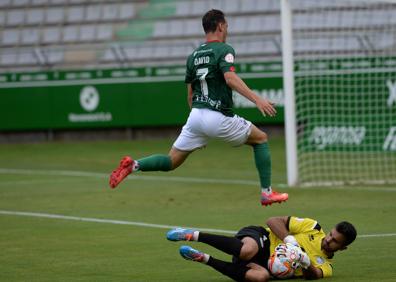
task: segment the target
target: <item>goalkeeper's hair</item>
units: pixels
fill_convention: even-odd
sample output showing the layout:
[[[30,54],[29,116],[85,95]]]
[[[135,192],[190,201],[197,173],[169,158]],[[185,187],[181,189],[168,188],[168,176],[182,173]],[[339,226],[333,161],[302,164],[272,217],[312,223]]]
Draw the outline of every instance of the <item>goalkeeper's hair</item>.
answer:
[[[204,31],[206,34],[210,32],[215,32],[217,27],[219,23],[225,23],[225,16],[223,12],[219,10],[213,9],[211,10],[210,10],[206,13],[205,14],[202,19],[202,24]]]
[[[350,223],[346,221],[343,221],[339,223],[335,227],[338,232],[344,235],[345,239],[344,245],[346,246],[350,244],[356,239],[357,233],[357,232],[354,226]]]

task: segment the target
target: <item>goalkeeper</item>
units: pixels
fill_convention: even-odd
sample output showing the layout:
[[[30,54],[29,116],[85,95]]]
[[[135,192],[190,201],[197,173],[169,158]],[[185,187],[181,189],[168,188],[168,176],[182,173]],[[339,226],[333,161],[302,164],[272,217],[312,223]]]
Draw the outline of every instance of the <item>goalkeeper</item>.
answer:
[[[309,218],[300,218],[292,216],[272,217],[267,220],[268,228],[257,226],[244,227],[233,237],[211,234],[189,229],[178,228],[171,230],[167,233],[167,239],[171,241],[195,241],[205,243],[233,256],[232,262],[226,262],[187,246],[180,246],[180,253],[185,259],[200,262],[211,267],[236,281],[268,281],[271,277],[268,267],[268,260],[279,243],[289,243],[302,248],[295,248],[298,252],[297,262],[301,267],[296,269],[294,276],[315,279],[332,276],[332,259],[336,251],[343,250],[355,240],[357,234],[353,225],[345,221],[339,223],[326,235],[317,221]]]

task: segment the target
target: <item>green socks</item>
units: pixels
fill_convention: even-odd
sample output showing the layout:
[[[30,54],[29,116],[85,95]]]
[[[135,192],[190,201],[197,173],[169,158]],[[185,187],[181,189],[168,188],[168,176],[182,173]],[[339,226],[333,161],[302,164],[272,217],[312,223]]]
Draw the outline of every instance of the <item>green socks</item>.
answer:
[[[259,174],[260,182],[262,189],[263,192],[271,193],[271,158],[268,143],[266,142],[267,143],[257,144],[253,146],[254,152],[255,163]]]
[[[167,155],[156,154],[148,157],[137,160],[138,165],[137,169],[141,171],[167,171],[172,170],[172,163],[171,158]]]

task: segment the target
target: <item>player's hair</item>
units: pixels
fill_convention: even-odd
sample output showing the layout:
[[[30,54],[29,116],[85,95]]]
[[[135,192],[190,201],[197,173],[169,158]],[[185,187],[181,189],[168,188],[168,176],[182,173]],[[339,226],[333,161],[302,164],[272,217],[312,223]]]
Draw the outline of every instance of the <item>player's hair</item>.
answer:
[[[350,244],[356,239],[357,233],[356,229],[355,228],[351,223],[345,221],[341,221],[343,222],[338,223],[335,228],[339,233],[343,234],[345,238],[345,242],[344,245],[346,246]]]
[[[225,16],[223,12],[219,10],[213,9],[211,10],[210,10],[206,13],[205,14],[202,19],[202,24],[204,31],[206,34],[210,32],[215,32],[218,24],[221,23],[225,23]]]

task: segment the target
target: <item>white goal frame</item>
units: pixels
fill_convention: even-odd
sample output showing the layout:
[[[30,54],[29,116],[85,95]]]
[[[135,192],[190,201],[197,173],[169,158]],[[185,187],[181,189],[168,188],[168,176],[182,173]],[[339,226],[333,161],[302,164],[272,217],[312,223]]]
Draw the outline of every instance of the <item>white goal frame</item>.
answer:
[[[298,152],[298,144],[296,110],[295,78],[294,67],[293,38],[293,28],[292,23],[293,11],[292,2],[296,0],[281,0],[281,26],[282,52],[283,74],[283,88],[285,99],[285,126],[286,146],[287,168],[287,182],[289,186],[294,186],[301,185],[299,173]],[[382,3],[388,3],[395,4],[396,0],[365,0],[365,2]],[[348,0],[350,1],[362,2],[358,0]],[[331,183],[326,185],[333,185]]]

